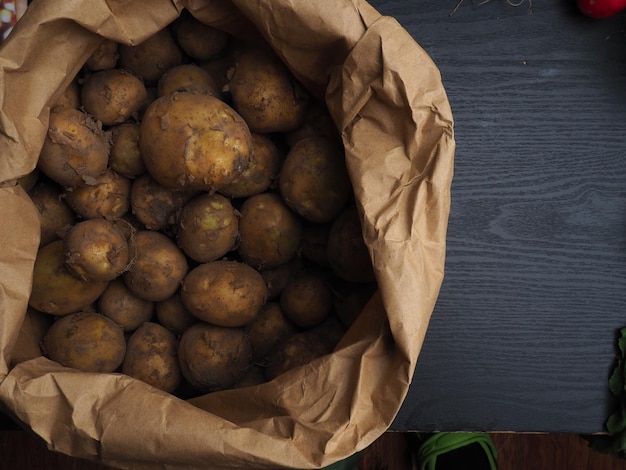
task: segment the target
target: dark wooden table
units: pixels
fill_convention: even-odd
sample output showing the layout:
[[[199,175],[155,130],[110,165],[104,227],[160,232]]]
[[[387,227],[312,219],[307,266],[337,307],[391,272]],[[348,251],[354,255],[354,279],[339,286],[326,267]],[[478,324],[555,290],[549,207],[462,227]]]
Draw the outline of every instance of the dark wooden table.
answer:
[[[450,17],[457,0],[374,0],[370,3],[382,13],[396,17],[439,66],[454,114],[457,145],[449,227],[445,278],[409,393],[392,428],[398,430],[470,430],[591,433],[603,431],[611,404],[607,380],[613,364],[616,329],[626,325],[626,13],[603,21],[590,21],[577,13],[574,0],[536,1],[513,7],[504,0],[493,0],[478,7],[468,0]]]

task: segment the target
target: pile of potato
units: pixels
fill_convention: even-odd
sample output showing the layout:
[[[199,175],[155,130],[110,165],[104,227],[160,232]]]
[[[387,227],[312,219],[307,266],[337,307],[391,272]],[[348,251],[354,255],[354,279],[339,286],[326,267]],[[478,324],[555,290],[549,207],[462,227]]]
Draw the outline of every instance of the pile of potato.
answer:
[[[62,365],[90,372],[122,372],[168,392],[184,397],[266,381],[331,351],[376,289],[369,253],[364,245],[340,138],[324,104],[311,96],[270,49],[256,43],[246,43],[204,24],[185,11],[174,23],[135,47],[105,40],[51,109],[49,129],[35,172],[20,181],[41,213],[41,242],[34,268],[29,311],[51,320],[41,344],[43,354]]]

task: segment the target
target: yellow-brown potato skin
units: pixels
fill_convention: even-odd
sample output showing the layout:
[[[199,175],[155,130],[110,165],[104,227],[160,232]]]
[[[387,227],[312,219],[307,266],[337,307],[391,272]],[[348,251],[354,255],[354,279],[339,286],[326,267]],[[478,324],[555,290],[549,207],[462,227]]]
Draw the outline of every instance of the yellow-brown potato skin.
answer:
[[[104,173],[107,168],[110,142],[101,127],[91,116],[77,109],[69,108],[63,108],[50,113],[48,133],[42,147],[38,163],[39,169],[50,178],[65,187],[74,187],[83,185]]]
[[[333,299],[332,292],[328,283],[324,276],[316,272],[306,272],[290,280],[284,288],[280,298],[280,306],[285,316],[296,325],[301,328],[310,328],[319,324],[326,319],[333,309]]]
[[[179,245],[190,258],[201,263],[212,261],[222,257],[237,246],[239,231],[238,232],[239,219],[238,213],[227,198],[217,193],[205,193],[187,202],[181,210],[178,223],[177,238]]]
[[[238,252],[244,261],[257,269],[273,268],[286,263],[295,256],[300,246],[302,234],[302,224],[300,219],[292,210],[287,207],[279,195],[274,193],[262,193],[246,199],[241,209],[241,218],[239,223],[240,241]]]
[[[243,375],[251,365],[252,357],[250,345],[241,328],[230,328],[212,325],[202,322],[195,324],[183,333],[179,341],[179,360],[183,376],[195,389],[201,392],[209,392],[231,388]]]
[[[127,342],[126,353],[122,366],[122,372],[128,375],[169,393],[175,392],[182,381],[181,369],[178,359],[178,344],[176,336],[163,326],[153,322],[145,322],[132,333]]]
[[[307,364],[319,357],[330,352],[326,343],[317,335],[307,331],[303,331],[292,336],[281,342],[274,348],[270,352],[266,357],[265,368],[267,380],[271,380],[288,371],[296,367]]]
[[[318,223],[328,223],[335,219],[345,206],[351,194],[351,185],[345,164],[344,154],[340,146],[333,140],[321,137],[311,137],[298,141],[289,151],[282,166],[279,176],[279,187],[281,195],[289,207],[308,221]]]
[[[100,281],[84,281],[72,274],[67,268],[65,262],[65,250],[63,240],[55,240],[39,249],[34,263],[32,288],[29,303],[36,310],[54,315],[64,315],[81,310],[95,301],[107,287],[108,282]]]
[[[99,298],[97,302],[98,309],[100,313],[106,316],[121,326],[125,333],[134,331],[142,324],[152,319],[155,309],[154,302],[143,299],[134,294],[125,284],[121,278],[117,278],[109,283],[106,289]]]
[[[135,258],[128,271],[124,273],[123,278],[128,288],[134,293],[145,300],[158,301],[164,300],[174,294],[178,289],[182,280],[187,273],[188,267],[187,260],[184,254],[172,240],[162,233],[148,230],[137,231],[134,237]]]
[[[255,360],[261,360],[280,342],[297,333],[298,329],[284,314],[278,302],[268,302],[262,307],[254,320],[243,328],[250,343]]]
[[[228,89],[232,97],[233,106],[244,118],[253,132],[260,133],[286,132],[298,128],[304,120],[310,101],[310,97],[307,91],[298,83],[278,56],[270,50],[261,48],[248,50],[238,58]]]
[[[145,173],[146,169],[139,147],[139,124],[132,122],[128,122],[114,126],[111,130],[112,145],[109,158],[109,164],[111,169],[124,176],[130,178],[134,178]]]
[[[215,97],[187,92],[178,92],[157,99],[150,104],[145,113],[140,127],[140,147],[147,170],[157,182],[167,187],[214,191],[236,179],[249,164],[251,157],[251,134],[245,121],[229,106]]]
[[[86,372],[94,372],[103,373],[116,371],[123,361],[126,350],[126,342],[122,329],[111,320],[104,316],[94,312],[79,312],[57,319],[51,326],[43,339],[43,351],[51,359],[64,366],[73,368]]]
[[[43,181],[32,189],[29,194],[40,214],[40,246],[44,246],[52,241],[57,239],[75,223],[76,219],[76,215],[63,198],[63,190],[56,183],[48,181]]]
[[[220,99],[222,94],[218,86],[208,72],[199,66],[194,64],[181,64],[165,72],[159,80],[157,87],[157,94],[159,97],[177,92],[185,91],[210,95]]]
[[[148,98],[147,91],[143,83],[138,77],[119,69],[109,69],[92,73],[85,77],[81,90],[81,103],[85,110],[105,126],[110,126],[124,122],[136,115]]]
[[[245,325],[254,319],[262,305],[267,301],[267,289],[264,281],[258,271],[241,262],[225,260],[218,260],[212,262],[201,264],[190,271],[183,281],[181,292],[181,299],[188,310],[202,321],[216,325],[227,327],[237,327]]]
[[[130,207],[131,180],[108,168],[104,173],[90,181],[90,184],[86,184],[81,186],[67,189],[64,194],[67,202],[77,215],[84,219],[97,218],[117,219],[125,215],[129,211]]]
[[[94,281],[110,281],[118,277],[127,268],[130,259],[128,243],[124,234],[118,227],[115,222],[105,219],[95,218],[81,221],[74,225],[64,236],[64,245],[66,252],[66,263],[72,272],[82,279]]]
[[[277,146],[269,137],[256,133],[252,133],[252,160],[247,168],[243,170],[242,174],[232,182],[220,188],[221,193],[233,198],[244,198],[259,194],[267,190],[274,184],[277,179],[281,161],[281,156]]]

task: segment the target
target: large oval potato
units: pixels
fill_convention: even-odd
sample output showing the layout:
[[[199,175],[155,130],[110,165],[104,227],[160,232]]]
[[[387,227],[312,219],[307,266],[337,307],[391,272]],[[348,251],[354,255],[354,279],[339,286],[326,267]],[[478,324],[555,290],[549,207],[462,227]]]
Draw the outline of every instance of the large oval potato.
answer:
[[[227,260],[218,260],[199,265],[190,271],[184,279],[181,291],[181,299],[188,310],[199,319],[212,324],[227,327],[236,327],[245,325],[254,319],[267,298],[267,287],[260,273],[245,263]]]
[[[234,385],[251,365],[252,359],[251,347],[241,328],[230,328],[211,325],[203,322],[199,322],[192,326],[183,333],[179,341],[178,355],[183,377],[197,390],[201,392],[208,392],[227,389]]]
[[[116,323],[101,314],[93,312],[78,312],[57,319],[48,330],[43,340],[43,350],[46,356],[64,366],[74,368],[86,372],[115,372],[122,363],[126,352],[126,342],[123,331]]]
[[[147,108],[141,124],[139,144],[146,168],[155,180],[169,188],[184,188],[214,191],[236,179],[249,164],[251,160],[251,134],[246,122],[228,105],[215,97],[187,92],[178,92],[155,99]]]

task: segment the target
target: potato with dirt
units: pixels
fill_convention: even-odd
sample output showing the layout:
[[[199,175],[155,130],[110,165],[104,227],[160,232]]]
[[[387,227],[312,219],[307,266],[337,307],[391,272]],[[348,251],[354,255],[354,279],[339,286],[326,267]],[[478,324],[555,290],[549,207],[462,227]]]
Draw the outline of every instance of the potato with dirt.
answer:
[[[217,56],[223,52],[229,42],[230,36],[226,33],[202,22],[194,17],[188,11],[184,11],[172,25],[172,29],[173,35],[177,43],[187,55],[196,61],[204,61],[209,60]]]
[[[177,43],[173,36],[170,27],[165,27],[142,42],[138,44],[131,45],[127,44],[119,44],[118,49],[119,56],[118,63],[118,67],[129,71],[136,76],[144,80],[147,84],[152,83],[156,83],[163,73],[174,66],[182,64],[184,59],[183,52]]]
[[[149,105],[142,120],[140,130],[140,148],[147,170],[156,181],[169,188],[202,190],[212,192],[233,181],[249,166],[251,159],[251,133],[246,123],[233,108],[215,97],[187,92],[179,92],[158,98]]]
[[[126,352],[126,342],[123,331],[115,322],[96,312],[77,312],[57,319],[49,328],[43,340],[42,347],[44,354],[50,359],[57,362],[63,366],[77,369],[86,372],[108,373],[116,371],[122,363]]]
[[[272,139],[265,135],[252,133],[252,159],[248,167],[244,169],[241,175],[232,182],[221,187],[219,192],[232,198],[244,198],[256,195],[264,192],[270,189],[275,183],[277,179],[281,163],[281,154],[277,146]]]
[[[94,218],[78,222],[68,230],[63,239],[67,266],[72,273],[81,279],[91,281],[110,281],[118,277],[127,269],[131,260],[129,246],[124,233],[115,221],[99,218]]]
[[[176,392],[182,380],[181,368],[178,359],[178,341],[176,336],[160,324],[153,322],[145,322],[136,329],[127,340],[126,353],[122,365],[122,372],[154,387],[169,393]]]
[[[76,187],[67,188],[64,194],[65,199],[68,204],[80,218],[86,219],[95,218],[117,219],[122,217],[128,213],[130,208],[131,180],[112,170],[109,169],[100,175],[92,179],[89,184]]]
[[[264,361],[266,376],[268,380],[272,380],[281,375],[297,367],[307,364],[316,359],[331,352],[327,344],[316,334],[309,331],[302,331],[292,336],[281,342],[269,352]]]
[[[259,272],[245,263],[229,260],[218,260],[198,265],[192,269],[184,278],[181,291],[181,298],[186,308],[199,319],[205,322],[224,327],[239,327],[251,323],[267,300],[267,289],[264,281]]]
[[[252,354],[250,345],[242,329],[217,326],[202,322],[198,322],[185,331],[179,340],[178,355],[183,377],[188,381],[195,390],[204,393],[227,389],[232,387],[252,364]]]
[[[122,327],[125,333],[129,333],[134,331],[142,324],[152,319],[155,311],[155,302],[143,299],[138,296],[129,289],[121,278],[112,280],[97,301],[97,308],[99,312],[109,318]]]
[[[98,71],[116,68],[119,57],[118,49],[119,43],[111,39],[104,39],[94,52],[90,55],[85,64],[85,68],[90,71]]]
[[[345,159],[342,147],[334,140],[322,137],[311,137],[298,141],[288,152],[279,174],[279,187],[281,195],[287,205],[306,220],[317,223],[327,223],[333,221],[347,204],[352,194],[352,187],[345,164]]]
[[[188,262],[182,250],[167,236],[159,232],[147,230],[141,230],[135,233],[133,240],[135,251],[135,259],[129,268],[123,275],[123,279],[127,287],[140,298],[151,301],[161,301],[171,296],[179,289],[180,285],[188,270]]]
[[[288,282],[280,296],[280,306],[285,316],[298,327],[305,329],[311,328],[321,323],[330,315],[333,310],[333,297],[330,285],[325,275],[320,272],[311,270],[304,272],[293,278]]]
[[[38,210],[40,215],[40,246],[44,246],[54,240],[61,238],[68,229],[76,223],[76,215],[66,202],[63,196],[64,191],[57,183],[50,181],[42,181],[33,188],[29,193],[31,199]]]
[[[139,124],[134,122],[127,122],[116,125],[110,129],[111,141],[111,148],[109,158],[109,165],[112,170],[128,178],[135,178],[145,173],[146,169],[139,147]]]
[[[221,99],[222,93],[219,87],[208,72],[196,64],[189,63],[179,65],[168,70],[162,75],[157,84],[157,95],[158,97],[183,91],[210,95],[215,97]]]
[[[210,262],[222,257],[235,248],[238,242],[239,234],[239,214],[234,208],[229,199],[217,193],[205,193],[189,201],[182,207],[178,219],[176,235],[178,244],[188,257],[197,262],[202,263]]]
[[[176,224],[178,219],[178,215],[184,204],[199,194],[198,191],[181,189],[175,190],[164,186],[157,182],[148,172],[137,177],[132,183],[130,195],[130,204],[132,213],[140,223],[142,223],[146,229],[163,231]]]
[[[299,216],[286,206],[281,197],[274,193],[262,193],[246,199],[241,208],[241,217],[239,223],[239,233],[240,241],[238,249],[238,253],[245,262],[257,269],[273,268],[286,263],[296,255],[300,246],[302,235],[302,222]]]
[[[161,301],[155,303],[156,317],[159,323],[175,334],[180,335],[188,328],[199,320],[187,310],[182,301],[179,290],[173,295]]]
[[[262,360],[275,346],[289,337],[299,332],[299,330],[284,314],[278,302],[267,302],[260,310],[258,314],[252,322],[244,326],[244,331],[250,343],[255,360]]]
[[[48,131],[41,150],[38,162],[38,168],[51,179],[65,187],[77,187],[93,181],[105,172],[107,168],[110,145],[108,137],[92,116],[80,110],[71,108],[62,108],[50,113]]]
[[[148,99],[147,91],[142,80],[130,73],[120,69],[115,68],[89,73],[84,77],[81,89],[81,104],[86,111],[105,126],[111,126],[125,122],[132,118],[137,118],[139,111]]]
[[[66,264],[66,253],[63,240],[57,239],[39,248],[34,264],[32,287],[28,305],[39,311],[60,316],[80,311],[97,300],[107,287],[108,281],[85,281],[72,274]]]
[[[228,85],[228,91],[232,98],[233,106],[246,121],[253,132],[260,133],[268,133],[287,132],[297,128],[304,122],[311,98],[307,90],[298,82],[290,71],[276,54],[272,50],[265,48],[251,48],[238,57]]]

